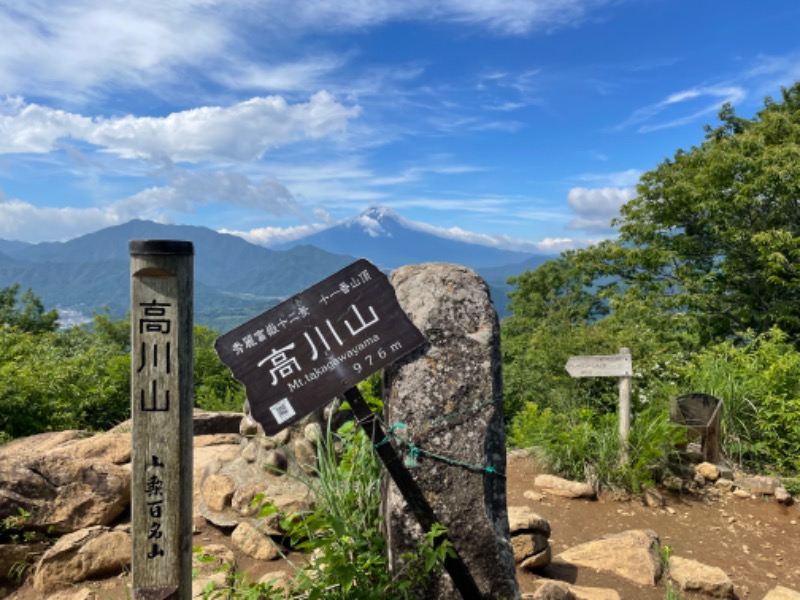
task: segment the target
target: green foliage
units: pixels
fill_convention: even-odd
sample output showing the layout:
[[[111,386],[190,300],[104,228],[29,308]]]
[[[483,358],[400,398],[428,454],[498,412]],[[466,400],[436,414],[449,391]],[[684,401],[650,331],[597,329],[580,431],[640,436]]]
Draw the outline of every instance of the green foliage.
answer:
[[[74,429],[97,431],[106,430],[130,417],[130,324],[128,319],[115,319],[106,311],[95,314],[92,323],[63,330],[51,329],[48,313],[41,313],[41,320],[30,316],[39,314],[32,291],[23,296],[23,305],[35,308],[18,310],[14,314],[28,314],[24,319],[14,317],[15,326],[0,326],[0,443],[41,432]],[[214,351],[215,332],[203,326],[194,326],[195,355],[194,380],[197,406],[209,410],[241,410],[245,398],[243,386],[236,382]],[[0,314],[11,315],[12,311],[6,310],[16,296],[15,287],[0,291]]]
[[[241,411],[245,398],[244,387],[234,379],[228,368],[224,365],[215,352],[214,345],[217,335],[216,331],[201,325],[194,325],[194,384],[195,404],[200,408],[211,411]]]
[[[697,353],[693,360],[683,370],[687,383],[695,389],[701,389],[723,400],[722,415],[723,447],[727,455],[747,464],[787,474],[800,472],[800,354],[785,333],[775,327],[765,333],[757,335],[751,333],[738,340],[727,340]]]
[[[129,355],[113,345],[101,343],[89,327],[77,327],[65,331],[23,332],[12,329],[0,330],[0,401],[0,428],[8,437],[15,438],[42,432],[67,429],[105,429],[127,418],[129,411]]]
[[[511,426],[510,439],[514,446],[532,448],[547,469],[571,479],[591,481],[595,486],[639,492],[643,486],[653,486],[666,473],[675,454],[675,449],[684,439],[684,433],[669,422],[668,410],[664,404],[651,404],[640,410],[632,424],[629,439],[627,461],[622,461],[617,419],[614,413],[600,414],[587,407],[567,412],[556,412],[551,408],[540,409],[536,404],[528,404],[517,416]]]
[[[621,209],[619,239],[599,250],[607,261],[607,273],[621,278],[627,286],[662,294],[665,306],[694,313],[702,322],[706,339],[714,339],[750,328],[759,333],[777,325],[792,335],[800,332],[800,275],[796,267],[800,244],[800,208],[797,201],[800,191],[800,83],[783,91],[782,103],[767,99],[764,107],[751,121],[737,117],[729,105],[720,112],[721,126],[707,129],[706,141],[688,151],[679,151],[655,169],[643,175],[637,188],[638,196]]]
[[[8,516],[0,521],[0,543],[11,543],[28,542],[35,538],[37,534],[31,531],[25,531],[24,527],[30,513],[21,507],[17,507],[18,514]]]
[[[391,574],[387,564],[385,539],[381,533],[380,498],[382,468],[375,455],[370,441],[363,431],[355,429],[352,421],[339,430],[335,440],[329,428],[318,453],[319,467],[318,478],[307,481],[316,500],[316,509],[301,519],[292,518],[284,520],[294,547],[313,553],[311,563],[299,572],[296,582],[297,590],[307,598],[376,599],[388,597],[397,598],[415,598],[415,591],[440,570],[445,558],[452,550],[447,543],[435,543],[445,531],[439,525],[430,531],[417,552],[402,557],[403,568],[400,573]],[[340,443],[342,447],[340,454],[335,449]]]
[[[17,298],[20,288],[19,283],[12,286],[0,289],[0,329],[10,327],[19,331],[35,333],[50,331],[54,331],[57,327],[58,314],[55,310],[45,311],[42,301],[31,289],[27,289],[20,298]]]

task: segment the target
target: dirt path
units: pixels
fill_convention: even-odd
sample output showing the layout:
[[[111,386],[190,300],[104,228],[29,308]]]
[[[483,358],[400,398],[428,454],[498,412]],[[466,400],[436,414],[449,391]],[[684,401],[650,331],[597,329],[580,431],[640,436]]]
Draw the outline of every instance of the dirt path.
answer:
[[[722,568],[733,581],[737,597],[743,600],[761,600],[768,591],[779,584],[800,592],[800,508],[781,506],[773,500],[742,499],[726,494],[716,500],[688,495],[667,495],[667,509],[646,508],[638,499],[621,501],[606,495],[594,501],[566,499],[549,495],[540,501],[527,499],[524,492],[533,489],[533,480],[540,470],[531,458],[513,455],[507,460],[508,505],[526,505],[549,521],[552,528],[551,544],[554,556],[572,546],[598,538],[605,534],[635,529],[652,529],[659,535],[662,546],[670,545],[674,555],[697,560],[705,564]],[[626,600],[665,600],[665,587],[639,587],[614,577],[583,569],[565,569],[552,565],[544,572],[545,576],[585,586],[614,588]],[[94,591],[96,595],[83,597],[114,600],[128,597],[129,576],[124,575],[76,586],[75,592],[82,588]],[[237,553],[237,565],[252,580],[279,569],[292,570],[283,561],[259,562]],[[223,532],[199,519],[192,545],[203,546],[220,543],[231,544]],[[519,571],[518,577],[522,592],[532,592],[537,575]],[[11,600],[36,600],[41,597],[27,588],[10,595]],[[682,594],[682,600],[693,600],[701,596]],[[289,558],[301,564],[303,556],[294,554]]]
[[[767,591],[778,585],[800,591],[800,510],[797,506],[785,507],[772,500],[741,499],[726,493],[717,500],[689,495],[667,495],[667,509],[646,508],[639,500],[617,501],[606,495],[595,501],[566,499],[552,496],[540,501],[525,499],[524,492],[531,489],[537,470],[535,462],[527,458],[510,457],[508,463],[508,505],[527,505],[550,521],[552,529],[551,544],[554,556],[571,546],[598,538],[605,534],[644,528],[657,531],[662,546],[670,545],[674,555],[697,560],[705,564],[722,568],[733,581],[736,594],[741,599],[761,600]],[[664,599],[664,587],[649,589],[624,584],[615,578],[594,573],[586,569],[565,572],[551,567],[545,574],[580,585],[610,587],[618,590],[622,598],[633,600]],[[530,590],[535,577],[521,572],[518,577],[523,591]]]

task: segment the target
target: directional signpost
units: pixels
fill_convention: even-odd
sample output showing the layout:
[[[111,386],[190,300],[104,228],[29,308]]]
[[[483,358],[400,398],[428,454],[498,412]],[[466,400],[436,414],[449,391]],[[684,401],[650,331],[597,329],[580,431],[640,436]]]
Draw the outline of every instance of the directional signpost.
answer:
[[[220,358],[245,387],[253,418],[261,424],[266,435],[273,435],[327,404],[336,396],[344,394],[363,428],[370,435],[377,452],[424,530],[428,532],[437,520],[428,502],[390,443],[384,443],[386,434],[356,387],[358,382],[425,344],[426,340],[399,306],[393,288],[384,274],[367,260],[360,260],[217,339],[214,346]],[[480,598],[480,590],[458,554],[445,560],[445,567],[464,598]],[[447,539],[442,535],[436,542],[441,543]]]
[[[629,348],[622,348],[617,355],[574,356],[569,358],[565,367],[568,373],[574,378],[593,377],[619,377],[619,431],[621,452],[623,461],[627,459],[627,444],[630,428],[630,404],[632,369],[632,358]]]

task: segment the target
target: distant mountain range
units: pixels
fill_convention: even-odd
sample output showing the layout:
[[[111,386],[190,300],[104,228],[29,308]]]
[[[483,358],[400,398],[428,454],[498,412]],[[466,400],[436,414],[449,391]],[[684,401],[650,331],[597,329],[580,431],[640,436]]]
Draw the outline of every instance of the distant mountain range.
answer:
[[[382,209],[371,209],[359,216],[281,248],[265,248],[232,235],[219,233],[204,227],[166,225],[137,220],[101,230],[69,241],[32,244],[0,239],[0,289],[19,282],[23,289],[32,288],[42,299],[46,307],[57,307],[65,314],[90,316],[91,312],[107,306],[113,315],[122,316],[130,309],[129,291],[130,285],[128,241],[135,239],[175,239],[193,241],[195,250],[195,321],[224,332],[271,307],[283,299],[306,288],[361,257],[367,258],[386,271],[404,264],[436,261],[457,263],[476,268],[489,283],[498,312],[502,316],[506,314],[507,277],[532,269],[551,257],[509,251],[451,240],[421,230],[395,213]]]

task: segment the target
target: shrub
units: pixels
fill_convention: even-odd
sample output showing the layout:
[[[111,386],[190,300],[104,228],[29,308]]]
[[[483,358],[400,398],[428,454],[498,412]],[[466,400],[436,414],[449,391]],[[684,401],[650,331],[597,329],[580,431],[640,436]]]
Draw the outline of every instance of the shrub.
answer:
[[[516,446],[535,449],[547,469],[572,479],[586,479],[596,486],[639,492],[644,485],[654,485],[666,471],[684,434],[670,423],[667,407],[662,403],[652,403],[636,414],[630,431],[627,461],[620,462],[620,446],[617,416],[613,413],[599,414],[587,407],[567,412],[556,413],[550,408],[541,409],[535,404],[528,404],[513,421],[509,440]]]

